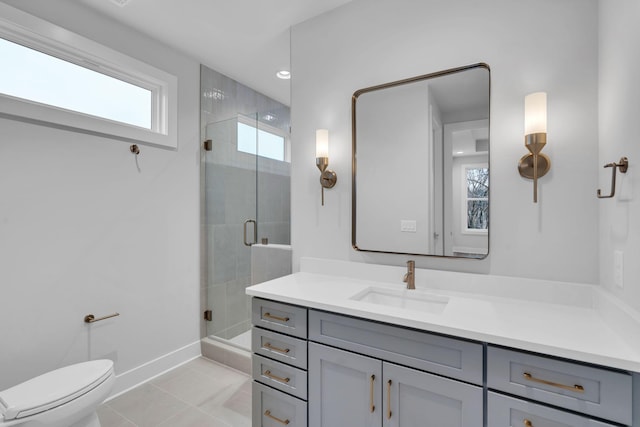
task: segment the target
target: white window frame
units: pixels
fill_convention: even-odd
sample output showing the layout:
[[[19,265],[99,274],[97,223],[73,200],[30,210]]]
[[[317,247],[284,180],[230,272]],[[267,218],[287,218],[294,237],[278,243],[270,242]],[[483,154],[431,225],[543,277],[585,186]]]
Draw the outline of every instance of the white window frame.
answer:
[[[467,185],[467,169],[488,169],[488,163],[473,163],[471,164],[461,164],[461,170],[462,174],[461,181],[461,232],[462,234],[473,235],[488,235],[488,229],[468,229],[468,219],[467,206],[469,198],[467,196],[468,192]],[[484,198],[480,199],[474,199],[477,200],[484,200]],[[488,195],[486,200],[489,200]]]
[[[177,148],[177,77],[49,22],[0,2],[0,37],[10,41],[149,90],[152,94],[151,130],[115,121],[68,110],[7,95],[0,93],[0,117],[12,119],[127,141],[173,148]]]

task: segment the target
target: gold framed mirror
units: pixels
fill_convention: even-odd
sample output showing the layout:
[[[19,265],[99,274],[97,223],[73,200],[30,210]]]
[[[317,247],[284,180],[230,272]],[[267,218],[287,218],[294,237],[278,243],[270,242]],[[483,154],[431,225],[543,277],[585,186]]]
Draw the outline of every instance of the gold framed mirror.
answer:
[[[360,89],[352,95],[352,246],[359,251],[482,259],[487,256],[489,248],[489,166],[490,70],[488,64],[478,63]]]

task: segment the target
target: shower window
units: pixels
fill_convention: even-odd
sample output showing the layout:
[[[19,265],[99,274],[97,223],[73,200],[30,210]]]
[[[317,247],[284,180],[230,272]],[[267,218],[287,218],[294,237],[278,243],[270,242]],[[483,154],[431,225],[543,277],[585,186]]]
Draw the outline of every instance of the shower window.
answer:
[[[256,129],[254,126],[238,121],[237,130],[237,149],[242,152],[276,160],[290,162],[287,149],[285,136],[281,135],[276,129],[270,130],[259,128],[257,132],[257,144],[256,141]]]
[[[12,7],[0,3],[0,24],[0,55],[3,59],[0,76],[0,116],[120,139],[144,142],[173,147],[177,147],[177,78],[163,71]]]

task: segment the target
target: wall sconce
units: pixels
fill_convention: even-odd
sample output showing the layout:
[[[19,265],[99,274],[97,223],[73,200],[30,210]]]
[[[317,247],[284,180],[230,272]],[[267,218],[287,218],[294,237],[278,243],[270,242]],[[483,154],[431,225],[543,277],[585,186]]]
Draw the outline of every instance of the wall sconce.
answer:
[[[322,206],[324,206],[324,188],[333,188],[337,181],[337,176],[335,172],[327,169],[329,163],[328,154],[328,129],[316,129],[316,165],[321,172],[320,178],[320,182],[322,189]]]
[[[521,176],[529,179],[533,179],[533,201],[537,204],[537,180],[548,172],[550,168],[550,158],[544,154],[540,153],[543,148],[546,144],[547,128],[547,97],[545,92],[538,92],[530,94],[525,97],[525,147],[531,152],[525,155],[519,160],[518,169]]]

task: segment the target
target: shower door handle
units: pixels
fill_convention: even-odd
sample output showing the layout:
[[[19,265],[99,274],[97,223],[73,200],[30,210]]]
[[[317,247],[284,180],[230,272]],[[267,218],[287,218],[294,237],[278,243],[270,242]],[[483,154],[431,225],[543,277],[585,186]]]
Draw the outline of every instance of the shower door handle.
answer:
[[[244,245],[247,246],[252,246],[253,244],[257,243],[257,225],[255,220],[251,219],[244,221]],[[247,239],[247,224],[249,223],[253,223],[253,229],[254,231],[253,242],[248,242]]]

